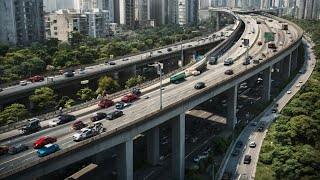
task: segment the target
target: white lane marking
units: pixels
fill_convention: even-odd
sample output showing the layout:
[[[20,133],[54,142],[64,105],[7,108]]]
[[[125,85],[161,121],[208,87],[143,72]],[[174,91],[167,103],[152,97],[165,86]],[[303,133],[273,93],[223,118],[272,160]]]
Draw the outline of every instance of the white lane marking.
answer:
[[[68,141],[60,145],[62,146],[69,143],[73,142],[73,140],[69,141]]]
[[[195,151],[208,142],[208,140],[206,140],[206,141],[191,151],[185,158],[186,159]]]
[[[156,171],[153,171],[147,175],[143,180],[145,180],[155,172]]]
[[[19,156],[15,158],[11,159],[0,164],[1,165],[3,165],[7,163],[18,159],[23,157],[32,153],[34,153],[38,150],[33,150],[35,151],[32,151],[28,153],[21,156]]]
[[[4,169],[5,168],[7,167],[2,167],[1,169],[0,167],[0,171]]]
[[[35,157],[32,157],[25,159],[22,161],[20,162],[26,161],[32,158],[33,158]]]

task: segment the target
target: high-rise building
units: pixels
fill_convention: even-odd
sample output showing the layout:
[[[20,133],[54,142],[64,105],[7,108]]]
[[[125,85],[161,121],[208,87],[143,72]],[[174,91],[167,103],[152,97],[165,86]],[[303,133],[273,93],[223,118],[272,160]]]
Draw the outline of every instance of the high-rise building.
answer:
[[[297,17],[300,19],[310,19],[319,20],[320,7],[320,3],[319,0],[298,0],[296,6],[297,4],[297,9],[298,13]]]
[[[200,0],[199,3],[200,4],[199,8],[202,9],[208,9],[209,5],[212,5],[208,3],[211,1],[209,0]]]
[[[120,24],[129,26],[133,27],[135,23],[135,0],[115,0],[114,3],[114,22]]]
[[[188,0],[191,1],[187,4],[189,5],[188,10],[188,22],[186,23],[198,23],[199,15],[199,0]]]
[[[169,15],[169,10],[168,5],[169,7],[169,1],[171,0],[148,0],[150,1],[149,6],[149,19],[154,20],[156,25],[161,25],[169,23],[169,18],[168,13]]]
[[[137,0],[135,6],[136,6],[135,11],[135,18],[137,22],[138,22],[140,26],[144,26],[148,24],[147,23],[149,19],[149,9],[147,8],[151,7],[149,5],[150,2],[147,0]]]
[[[44,21],[43,4],[43,0],[1,0],[0,11],[0,20],[1,24],[0,31],[0,43],[16,45],[17,44],[22,44],[22,45],[31,43],[35,41],[40,41],[44,40],[45,36]]]

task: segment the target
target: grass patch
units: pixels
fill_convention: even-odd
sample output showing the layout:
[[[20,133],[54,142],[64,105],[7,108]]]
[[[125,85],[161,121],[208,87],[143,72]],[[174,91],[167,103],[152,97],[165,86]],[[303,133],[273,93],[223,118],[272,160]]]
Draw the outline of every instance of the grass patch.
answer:
[[[276,178],[275,179],[275,174],[272,169],[270,165],[265,165],[258,162],[258,165],[256,171],[255,179],[258,180],[275,180]]]

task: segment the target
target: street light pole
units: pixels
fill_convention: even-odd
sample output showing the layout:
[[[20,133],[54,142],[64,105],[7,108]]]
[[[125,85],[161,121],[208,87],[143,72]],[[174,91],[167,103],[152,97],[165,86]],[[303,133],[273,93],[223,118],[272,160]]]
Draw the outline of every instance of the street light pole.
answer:
[[[158,63],[158,66],[160,74],[160,110],[162,110],[162,69],[160,63]]]

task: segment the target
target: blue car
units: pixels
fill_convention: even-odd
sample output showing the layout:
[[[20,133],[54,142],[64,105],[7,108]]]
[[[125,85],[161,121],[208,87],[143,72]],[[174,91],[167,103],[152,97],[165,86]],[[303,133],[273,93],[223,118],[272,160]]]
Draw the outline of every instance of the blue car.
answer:
[[[46,145],[42,148],[37,151],[37,155],[40,157],[44,157],[45,156],[53,153],[59,150],[60,150],[59,145],[57,144],[48,144]]]
[[[123,103],[121,102],[116,104],[116,109],[122,109],[126,107],[128,107],[132,105],[131,103]]]

